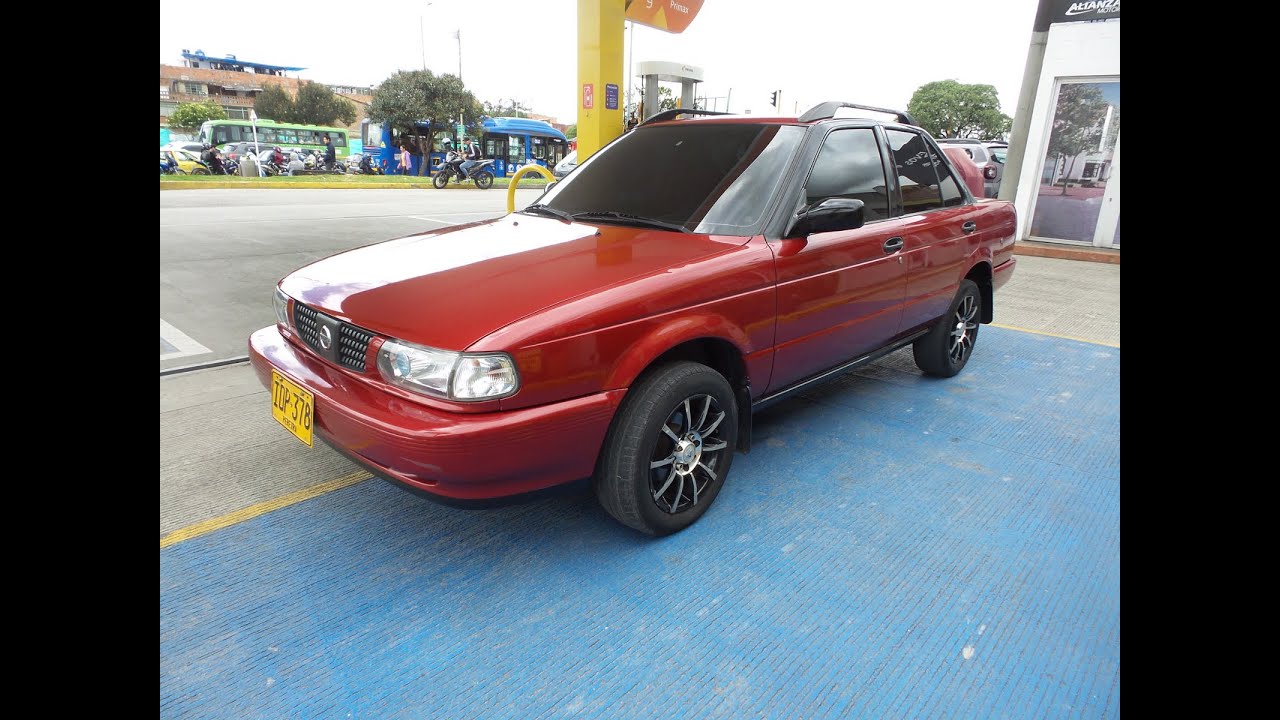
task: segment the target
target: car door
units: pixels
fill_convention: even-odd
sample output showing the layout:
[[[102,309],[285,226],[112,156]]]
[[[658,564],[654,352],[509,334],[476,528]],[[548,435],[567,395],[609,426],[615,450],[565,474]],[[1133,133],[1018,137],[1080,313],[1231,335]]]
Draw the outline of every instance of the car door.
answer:
[[[898,200],[893,210],[904,223],[902,234],[906,269],[906,292],[901,328],[907,332],[932,322],[946,312],[963,277],[964,267],[979,238],[972,208],[934,143],[920,132],[909,128],[884,128],[897,176]]]
[[[804,202],[810,206],[830,196],[863,200],[866,223],[858,229],[819,233],[772,242],[777,276],[777,314],[774,368],[769,386],[771,391],[780,390],[884,345],[899,332],[907,271],[901,257],[903,220],[892,218],[885,164],[887,153],[872,127],[839,127],[826,136],[803,186]]]

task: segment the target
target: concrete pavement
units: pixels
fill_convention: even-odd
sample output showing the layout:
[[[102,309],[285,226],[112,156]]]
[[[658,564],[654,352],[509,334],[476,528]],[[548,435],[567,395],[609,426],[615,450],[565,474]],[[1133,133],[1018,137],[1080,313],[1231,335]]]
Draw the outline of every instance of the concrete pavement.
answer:
[[[271,419],[268,394],[245,364],[161,378],[161,717],[862,717],[1119,717],[1119,266],[1021,255],[1015,277],[996,295],[995,327],[983,331],[967,371],[946,382],[920,377],[907,349],[756,417],[757,450],[741,458],[716,505],[696,527],[666,540],[643,538],[610,521],[588,496],[574,496],[490,511],[462,511],[429,503],[366,475],[321,443],[308,450]]]

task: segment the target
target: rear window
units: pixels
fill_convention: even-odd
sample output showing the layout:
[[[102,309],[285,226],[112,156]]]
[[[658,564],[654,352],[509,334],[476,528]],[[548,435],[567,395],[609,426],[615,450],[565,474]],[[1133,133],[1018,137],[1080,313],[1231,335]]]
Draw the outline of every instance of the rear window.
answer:
[[[995,161],[1000,164],[1005,164],[1007,152],[1007,148],[990,148],[990,152]]]

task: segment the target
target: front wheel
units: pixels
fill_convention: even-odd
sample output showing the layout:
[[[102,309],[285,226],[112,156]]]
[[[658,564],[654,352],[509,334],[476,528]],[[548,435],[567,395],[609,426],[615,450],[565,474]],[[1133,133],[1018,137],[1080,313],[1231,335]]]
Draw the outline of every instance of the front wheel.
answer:
[[[433,186],[437,189],[442,189],[447,185],[449,178],[445,172],[442,171],[433,176],[432,181]]]
[[[701,363],[679,362],[659,367],[642,378],[626,395],[605,441],[593,483],[596,496],[606,511],[621,523],[651,535],[668,535],[684,529],[701,517],[715,499],[729,473],[737,443],[738,409],[732,388],[721,374]]]
[[[492,186],[494,179],[493,175],[486,171],[482,171],[474,177],[474,182],[477,187],[481,189],[487,189]]]
[[[913,344],[913,353],[916,364],[926,374],[939,377],[952,377],[961,371],[970,357],[977,339],[981,316],[981,294],[977,284],[965,278],[961,283],[947,314],[927,333]]]
[[[192,175],[211,175],[210,169],[198,167],[192,170]]]

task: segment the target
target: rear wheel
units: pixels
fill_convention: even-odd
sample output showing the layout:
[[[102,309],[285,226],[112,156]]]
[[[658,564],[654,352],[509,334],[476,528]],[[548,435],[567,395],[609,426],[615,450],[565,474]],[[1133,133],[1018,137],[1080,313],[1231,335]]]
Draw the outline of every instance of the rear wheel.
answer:
[[[658,368],[641,379],[627,394],[606,439],[593,484],[597,497],[607,512],[624,525],[652,535],[668,535],[688,527],[702,516],[717,496],[729,472],[737,442],[738,410],[732,388],[723,376],[707,366],[691,362],[678,362]]]
[[[449,179],[447,175],[444,171],[441,171],[432,177],[432,183],[435,188],[440,189],[444,188],[447,184]]]
[[[958,292],[944,318],[913,345],[913,353],[916,364],[926,374],[941,377],[952,377],[961,371],[971,355],[977,339],[981,314],[981,294],[978,287],[973,281],[966,279],[961,282]]]
[[[493,175],[486,171],[482,171],[474,177],[474,182],[476,186],[481,189],[487,189],[492,186],[494,179]]]
[[[198,168],[193,169],[192,174],[195,175],[211,175],[209,169],[200,167],[196,167]]]

